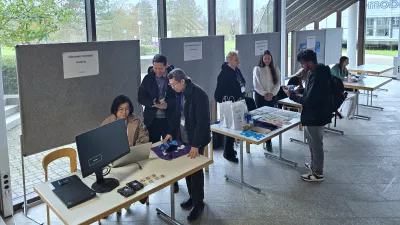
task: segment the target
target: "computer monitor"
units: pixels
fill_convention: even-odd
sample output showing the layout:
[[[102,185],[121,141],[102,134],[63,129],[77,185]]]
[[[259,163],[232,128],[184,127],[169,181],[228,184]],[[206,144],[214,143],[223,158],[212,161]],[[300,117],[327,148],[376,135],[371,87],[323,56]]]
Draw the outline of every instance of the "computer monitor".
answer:
[[[76,137],[76,141],[80,164],[83,178],[95,173],[96,177],[96,182],[92,184],[92,189],[99,193],[111,192],[110,191],[119,186],[119,181],[113,178],[104,178],[103,173],[103,168],[110,164],[112,162],[122,157],[130,152],[130,148],[127,135],[127,129],[125,124],[125,120],[121,119],[102,126],[77,136]]]

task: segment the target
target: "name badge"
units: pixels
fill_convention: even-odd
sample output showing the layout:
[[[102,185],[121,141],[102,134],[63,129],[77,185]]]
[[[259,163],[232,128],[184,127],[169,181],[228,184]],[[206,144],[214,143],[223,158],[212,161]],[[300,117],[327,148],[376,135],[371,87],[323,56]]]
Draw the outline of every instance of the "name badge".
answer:
[[[245,86],[242,86],[241,89],[241,93],[244,93],[245,91]]]
[[[181,126],[185,126],[185,120],[181,119]]]

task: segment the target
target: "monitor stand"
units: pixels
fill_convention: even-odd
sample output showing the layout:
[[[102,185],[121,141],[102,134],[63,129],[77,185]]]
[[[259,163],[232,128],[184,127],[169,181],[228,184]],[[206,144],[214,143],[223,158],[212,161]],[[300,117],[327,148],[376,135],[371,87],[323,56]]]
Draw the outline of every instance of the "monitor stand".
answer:
[[[111,191],[117,187],[119,186],[119,181],[113,178],[104,178],[102,169],[101,171],[100,169],[99,171],[95,172],[96,176],[96,182],[91,185],[93,186],[91,186],[94,191],[98,193],[106,193]]]

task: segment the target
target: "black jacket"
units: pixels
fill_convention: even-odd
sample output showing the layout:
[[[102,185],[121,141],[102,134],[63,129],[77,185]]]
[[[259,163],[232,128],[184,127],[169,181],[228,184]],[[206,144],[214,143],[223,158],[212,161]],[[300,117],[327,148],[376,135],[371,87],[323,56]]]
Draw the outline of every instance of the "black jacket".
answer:
[[[319,64],[314,72],[309,73],[302,98],[294,93],[291,94],[290,99],[301,104],[302,104],[302,108],[301,119],[302,125],[307,126],[324,126],[329,123],[331,123],[333,108],[331,86],[331,78],[330,67],[322,64]]]
[[[153,107],[152,108],[154,99],[159,100],[159,92],[155,73],[152,66],[148,68],[148,74],[144,78],[142,82],[138,91],[138,102],[145,107],[143,117],[144,115],[144,123],[146,127],[150,127],[156,117],[156,114],[158,109]],[[166,113],[168,113],[170,107],[170,103],[173,104],[170,100],[172,96],[173,101],[175,98],[175,93],[171,87],[167,84],[167,88],[165,100],[167,102],[168,106]],[[167,74],[174,68],[172,65],[167,68]],[[168,82],[168,79],[165,81]]]
[[[234,70],[225,62],[221,67],[221,71],[218,77],[217,81],[217,85],[214,96],[215,100],[220,103],[222,102],[225,96],[230,97],[228,98],[233,97],[236,101],[244,97],[243,93],[241,92],[241,88],[240,84],[238,80],[237,74],[239,74],[240,80],[241,78],[243,84],[247,83],[241,73],[240,69],[236,67],[236,71]]]
[[[189,143],[188,144],[192,147],[200,148],[204,147],[209,144],[211,139],[210,120],[209,100],[207,95],[203,89],[194,83],[193,83],[189,77],[186,81],[187,86],[183,94],[185,98],[185,104],[183,109],[185,120],[185,126],[187,131]],[[167,114],[169,116],[168,120],[170,124],[170,130],[169,134],[175,138],[177,134],[180,127],[181,116],[180,113],[180,98],[182,93],[177,93],[176,96],[174,113]]]

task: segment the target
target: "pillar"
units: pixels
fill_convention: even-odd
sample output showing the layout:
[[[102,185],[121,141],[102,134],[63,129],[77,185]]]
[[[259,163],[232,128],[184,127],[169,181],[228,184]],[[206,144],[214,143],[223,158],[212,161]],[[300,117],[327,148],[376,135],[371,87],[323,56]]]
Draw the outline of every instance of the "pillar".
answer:
[[[286,0],[281,0],[280,3],[281,4],[280,11],[281,9],[280,17],[280,25],[281,31],[280,29],[281,41],[281,63],[280,67],[281,69],[281,85],[285,85],[285,81],[286,71],[284,68],[286,68],[287,56],[287,47],[286,49],[287,44],[287,40],[286,23]]]
[[[342,26],[342,11],[338,11],[337,13],[336,11],[336,17],[337,15],[336,20],[337,18],[336,22],[336,26],[337,28],[341,28]]]
[[[11,184],[10,172],[9,159],[8,150],[7,133],[6,122],[5,111],[4,109],[5,105],[3,85],[3,79],[2,74],[1,59],[0,62],[0,177],[1,175],[0,181],[3,181],[3,176],[7,175],[9,189],[6,196],[2,188],[0,194],[0,207],[2,210],[0,217],[2,216],[5,217],[11,216],[13,213],[13,208],[9,207],[13,205],[12,201]],[[0,44],[0,60],[1,58],[1,46]],[[3,189],[5,185],[0,185]]]
[[[397,68],[393,68],[396,70],[397,70],[397,79],[399,79],[400,81],[400,48],[399,50],[400,44],[400,34],[399,32],[398,39],[399,39],[398,42],[398,53],[397,64]]]
[[[246,15],[246,0],[240,0],[239,13],[240,18],[239,19],[240,26],[239,28],[240,34],[246,34],[246,26],[247,22]]]
[[[239,7],[240,12],[239,17],[240,15],[240,34],[246,34],[253,33],[253,1],[244,0],[240,0],[240,9]]]
[[[358,36],[357,61],[357,65],[363,65],[365,62],[365,49],[366,29],[366,0],[359,0],[359,13],[358,22],[359,22],[358,29]]]
[[[359,3],[355,3],[349,7],[348,10],[348,25],[347,46],[347,57],[349,57],[350,65],[354,67],[357,66],[357,47],[356,49],[357,41],[357,4]]]

